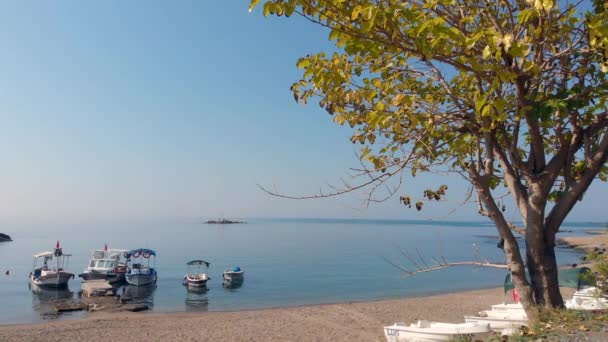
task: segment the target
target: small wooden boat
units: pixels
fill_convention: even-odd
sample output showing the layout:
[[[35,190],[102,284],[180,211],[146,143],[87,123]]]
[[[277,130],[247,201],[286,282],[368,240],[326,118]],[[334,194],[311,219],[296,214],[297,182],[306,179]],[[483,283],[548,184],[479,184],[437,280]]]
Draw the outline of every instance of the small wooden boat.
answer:
[[[140,248],[129,251],[127,255],[127,271],[125,275],[126,281],[128,284],[136,286],[148,285],[152,285],[156,284],[157,278],[157,273],[155,267],[155,262],[156,252],[152,250],[144,248]],[[150,262],[150,258],[154,258],[154,267],[151,267]]]
[[[208,280],[211,280],[208,276],[208,270],[210,263],[202,260],[192,260],[187,263],[187,274],[184,276],[183,283],[185,286],[198,288],[199,287],[205,287]],[[204,266],[205,270],[202,269]]]
[[[35,286],[42,287],[48,287],[59,288],[66,287],[70,279],[74,278],[74,274],[66,271],[70,254],[64,254],[58,240],[56,246],[53,252],[42,252],[34,255],[34,263],[33,270],[29,276],[30,283]],[[42,266],[38,268],[38,260],[42,260]],[[54,265],[50,265],[53,258],[55,261]]]
[[[224,271],[223,276],[223,286],[226,287],[230,288],[234,288],[238,287],[242,285],[244,281],[244,273],[239,266],[236,266],[231,270],[228,269]]]
[[[461,323],[457,324],[433,322],[429,322],[424,320],[420,320],[415,323],[410,324],[409,326],[404,323],[396,323],[393,325],[384,327],[385,336],[388,342],[402,342],[406,341],[410,342],[427,341],[449,341],[463,338],[469,340],[478,339],[490,334],[492,330],[488,324]]]

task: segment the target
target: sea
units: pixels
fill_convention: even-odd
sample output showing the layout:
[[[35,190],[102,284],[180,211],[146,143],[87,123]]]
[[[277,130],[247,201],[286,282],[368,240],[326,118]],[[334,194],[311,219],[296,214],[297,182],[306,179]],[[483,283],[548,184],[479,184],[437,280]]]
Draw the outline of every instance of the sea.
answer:
[[[28,284],[28,276],[32,269],[34,254],[52,249],[59,240],[64,253],[72,254],[67,270],[78,275],[87,265],[92,250],[105,248],[122,249],[148,248],[157,251],[156,266],[159,279],[155,287],[137,289],[121,288],[118,294],[127,293],[138,301],[149,305],[154,312],[229,311],[318,304],[379,300],[502,286],[507,272],[503,269],[457,266],[407,277],[396,266],[413,270],[431,266],[438,262],[488,260],[492,262],[504,262],[504,253],[497,247],[498,239],[495,227],[488,222],[454,222],[394,220],[306,219],[250,219],[244,224],[207,224],[197,220],[147,222],[14,225],[0,224],[0,231],[11,235],[14,241],[0,244],[0,324],[30,323],[54,319],[70,319],[82,317],[85,313],[53,314],[53,302],[80,297],[81,280],[76,276],[65,290],[32,290]],[[189,292],[182,284],[187,261],[201,259],[210,262],[208,287],[205,291]],[[238,266],[245,272],[245,280],[241,288],[227,289],[222,286],[223,270]],[[563,226],[561,236],[585,234],[585,230],[604,227],[599,223],[568,223]],[[582,255],[574,250],[558,247],[558,264],[577,263]]]

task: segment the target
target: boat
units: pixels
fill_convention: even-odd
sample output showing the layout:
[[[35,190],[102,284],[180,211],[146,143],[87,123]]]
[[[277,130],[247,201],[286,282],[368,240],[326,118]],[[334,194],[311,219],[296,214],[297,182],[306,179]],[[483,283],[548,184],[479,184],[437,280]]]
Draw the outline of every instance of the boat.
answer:
[[[493,305],[490,310],[486,310],[479,312],[477,316],[465,316],[465,321],[469,323],[489,323],[493,330],[500,331],[504,329],[513,329],[528,325],[528,317],[515,291],[515,287],[511,279],[511,275],[507,274],[504,283],[504,292],[513,291],[513,299],[517,303],[505,304],[505,303]],[[581,275],[589,271],[586,267],[577,268],[563,269],[558,271],[558,279],[560,287],[568,287],[577,289],[572,300],[568,300],[565,304],[567,308],[571,309],[588,310],[593,310],[601,308],[601,298],[590,299],[592,290],[589,290],[588,283]],[[585,287],[588,290],[580,290]]]
[[[224,271],[223,276],[223,286],[229,288],[234,288],[239,287],[243,284],[244,280],[244,273],[239,266],[235,266],[232,270],[228,269]]]
[[[150,285],[156,284],[157,278],[157,273],[155,268],[156,256],[156,252],[150,249],[142,248],[132,250],[127,253],[127,271],[125,275],[126,282],[131,285],[137,286]],[[151,268],[150,262],[150,258],[154,258],[154,263]]]
[[[12,241],[11,237],[9,235],[2,233],[0,233],[0,242],[8,242]]]
[[[208,276],[208,270],[210,263],[202,260],[192,260],[187,263],[187,274],[184,276],[183,283],[185,286],[198,288],[199,287],[205,287],[208,280],[211,280]],[[203,266],[206,270],[202,271]]]
[[[88,265],[83,272],[79,275],[84,281],[93,280],[107,280],[111,283],[119,283],[125,280],[125,274],[127,270],[126,258],[128,251],[119,249],[108,249],[106,244],[103,250],[93,250]]]
[[[33,270],[29,275],[29,279],[31,284],[38,287],[45,287],[60,288],[67,287],[68,281],[74,277],[74,274],[66,271],[70,255],[71,254],[64,254],[58,240],[56,246],[53,252],[46,251],[34,255],[34,261]],[[38,260],[42,260],[42,266],[38,268]],[[54,258],[54,265],[50,264]]]
[[[479,313],[479,316],[464,316],[466,323],[479,324],[487,324],[495,331],[501,331],[510,328],[518,328],[528,325],[528,319],[525,313],[521,314],[517,312],[501,311],[487,310]]]
[[[396,323],[393,325],[384,327],[385,336],[388,342],[397,342],[406,341],[410,342],[427,341],[450,341],[463,338],[469,340],[479,339],[490,334],[492,330],[488,324],[463,323],[455,324],[449,323],[429,322],[425,320],[420,320],[415,323],[410,324],[409,326],[401,322]]]
[[[603,310],[608,309],[608,298],[600,292],[600,290],[595,287],[590,286],[576,291],[573,295],[572,299],[564,301],[566,308],[576,310]]]

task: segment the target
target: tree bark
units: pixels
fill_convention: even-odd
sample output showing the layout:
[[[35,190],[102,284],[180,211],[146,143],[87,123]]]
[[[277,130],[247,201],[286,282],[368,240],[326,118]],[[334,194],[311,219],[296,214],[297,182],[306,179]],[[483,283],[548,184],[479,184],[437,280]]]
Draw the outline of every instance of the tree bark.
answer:
[[[531,182],[529,188],[530,195],[527,205],[526,230],[526,247],[527,267],[531,285],[533,289],[535,301],[537,305],[544,305],[545,301],[545,290],[548,286],[544,268],[544,236],[543,232],[544,210],[544,206],[546,202],[542,197],[542,186],[537,182]]]
[[[522,258],[517,241],[514,236],[507,221],[498,207],[492,195],[488,185],[487,180],[482,177],[472,168],[469,171],[481,201],[487,210],[489,218],[494,222],[500,236],[505,241],[504,250],[510,270],[513,283],[519,293],[522,304],[526,312],[530,313],[535,304],[533,292],[527,279],[525,273],[525,265]]]
[[[564,305],[559,286],[558,275],[558,270],[555,251],[555,234],[545,228],[544,265],[545,275],[547,279],[547,297],[545,298],[545,302],[553,307],[563,307]]]

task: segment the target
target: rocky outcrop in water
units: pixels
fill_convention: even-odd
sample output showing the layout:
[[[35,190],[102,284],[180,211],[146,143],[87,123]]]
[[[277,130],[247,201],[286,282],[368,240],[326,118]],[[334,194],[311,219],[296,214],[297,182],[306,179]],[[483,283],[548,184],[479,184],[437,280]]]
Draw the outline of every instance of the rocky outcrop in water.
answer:
[[[5,242],[12,241],[11,237],[10,236],[6,234],[0,233],[0,242]]]
[[[223,218],[224,219],[212,220],[207,221],[204,223],[211,224],[240,224],[247,223],[243,221],[231,220]]]

